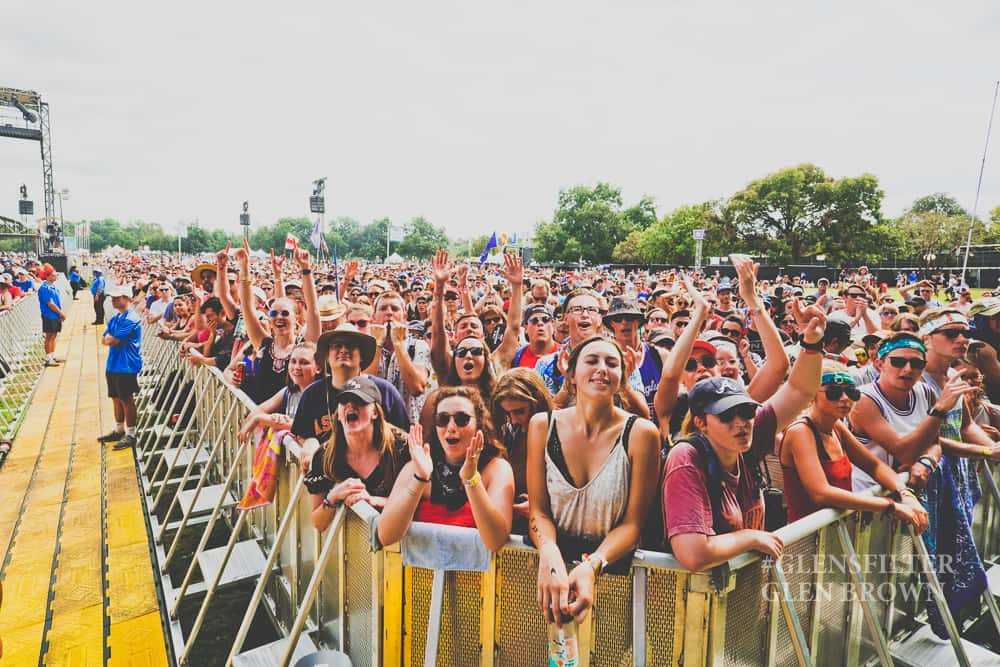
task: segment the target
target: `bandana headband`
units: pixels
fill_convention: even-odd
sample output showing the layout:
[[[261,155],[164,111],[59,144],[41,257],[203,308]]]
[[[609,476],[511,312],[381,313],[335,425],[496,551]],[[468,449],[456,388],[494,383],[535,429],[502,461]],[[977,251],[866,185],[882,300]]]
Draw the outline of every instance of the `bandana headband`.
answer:
[[[842,372],[833,372],[829,373],[823,373],[821,377],[821,385],[848,385],[853,386],[856,384],[853,378],[849,374]]]
[[[943,326],[950,324],[959,324],[968,325],[968,321],[962,314],[947,312],[924,323],[920,328],[919,332],[922,337],[933,333]]]
[[[926,355],[926,347],[918,339],[907,336],[899,339],[885,341],[879,347],[877,353],[878,358],[882,359],[890,352],[897,349],[914,349]]]

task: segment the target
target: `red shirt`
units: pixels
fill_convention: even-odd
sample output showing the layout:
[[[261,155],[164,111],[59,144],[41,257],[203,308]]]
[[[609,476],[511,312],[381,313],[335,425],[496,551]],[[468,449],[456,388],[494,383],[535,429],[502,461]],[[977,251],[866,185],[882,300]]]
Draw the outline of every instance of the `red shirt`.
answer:
[[[431,502],[429,498],[423,498],[419,503],[413,519],[414,521],[472,528],[477,528],[470,505],[468,501],[454,511],[450,510],[444,505]]]
[[[697,449],[689,443],[680,443],[671,449],[666,462],[662,491],[664,524],[667,540],[676,535],[687,533],[699,533],[711,536],[716,534],[703,463]],[[723,472],[721,510],[722,518],[733,531],[748,529],[762,530],[764,525],[764,502],[741,455],[736,473]],[[768,404],[764,404],[757,411],[753,429],[751,450],[759,459],[773,451],[777,427],[774,409]]]
[[[526,346],[516,367],[524,367],[534,369],[539,359],[543,356],[554,353],[558,350],[558,344],[554,341],[553,341],[550,349],[546,351],[541,355],[535,355],[532,351],[530,345]]]
[[[22,297],[23,293],[21,289],[15,285],[11,284],[9,288],[8,287],[8,291],[11,295],[15,299]]]

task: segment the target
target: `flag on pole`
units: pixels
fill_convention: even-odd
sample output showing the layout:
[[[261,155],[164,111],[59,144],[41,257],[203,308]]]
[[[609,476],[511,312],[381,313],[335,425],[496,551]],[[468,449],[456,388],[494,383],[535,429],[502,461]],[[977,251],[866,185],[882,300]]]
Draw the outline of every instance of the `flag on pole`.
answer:
[[[491,249],[496,248],[498,245],[496,234],[497,233],[493,232],[489,240],[484,248],[479,260],[481,264],[485,263]]]
[[[289,232],[286,237],[285,246],[286,251],[291,250],[295,251],[298,247],[298,241],[297,237],[293,234]]]
[[[318,253],[322,246],[322,231],[320,225],[320,220],[317,216],[317,218],[310,234],[310,241]]]

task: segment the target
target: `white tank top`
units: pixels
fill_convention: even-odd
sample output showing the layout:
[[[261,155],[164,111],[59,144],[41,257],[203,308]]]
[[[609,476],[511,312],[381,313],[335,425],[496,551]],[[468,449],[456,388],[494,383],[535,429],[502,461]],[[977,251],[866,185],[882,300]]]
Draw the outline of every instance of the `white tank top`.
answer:
[[[896,433],[904,435],[914,430],[926,416],[935,399],[929,387],[922,382],[918,382],[910,392],[903,410],[896,408],[884,395],[876,382],[859,387],[859,391],[873,400],[883,416]],[[896,467],[894,459],[879,443],[859,433],[852,428],[854,434],[863,445],[879,459],[892,467]],[[854,467],[852,475],[852,486],[855,493],[878,484],[874,479],[858,467]]]

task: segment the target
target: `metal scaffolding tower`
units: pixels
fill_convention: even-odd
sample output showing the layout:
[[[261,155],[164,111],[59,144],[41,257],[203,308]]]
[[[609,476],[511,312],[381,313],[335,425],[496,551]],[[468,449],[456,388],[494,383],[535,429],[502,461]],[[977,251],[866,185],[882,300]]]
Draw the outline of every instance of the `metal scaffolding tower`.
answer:
[[[37,92],[10,88],[0,88],[0,112],[6,109],[16,109],[20,114],[23,126],[15,125],[10,121],[18,119],[0,113],[0,138],[5,137],[39,142],[42,162],[45,215],[45,233],[43,237],[43,253],[47,255],[65,255],[63,240],[62,222],[56,215],[49,109],[48,105]]]

